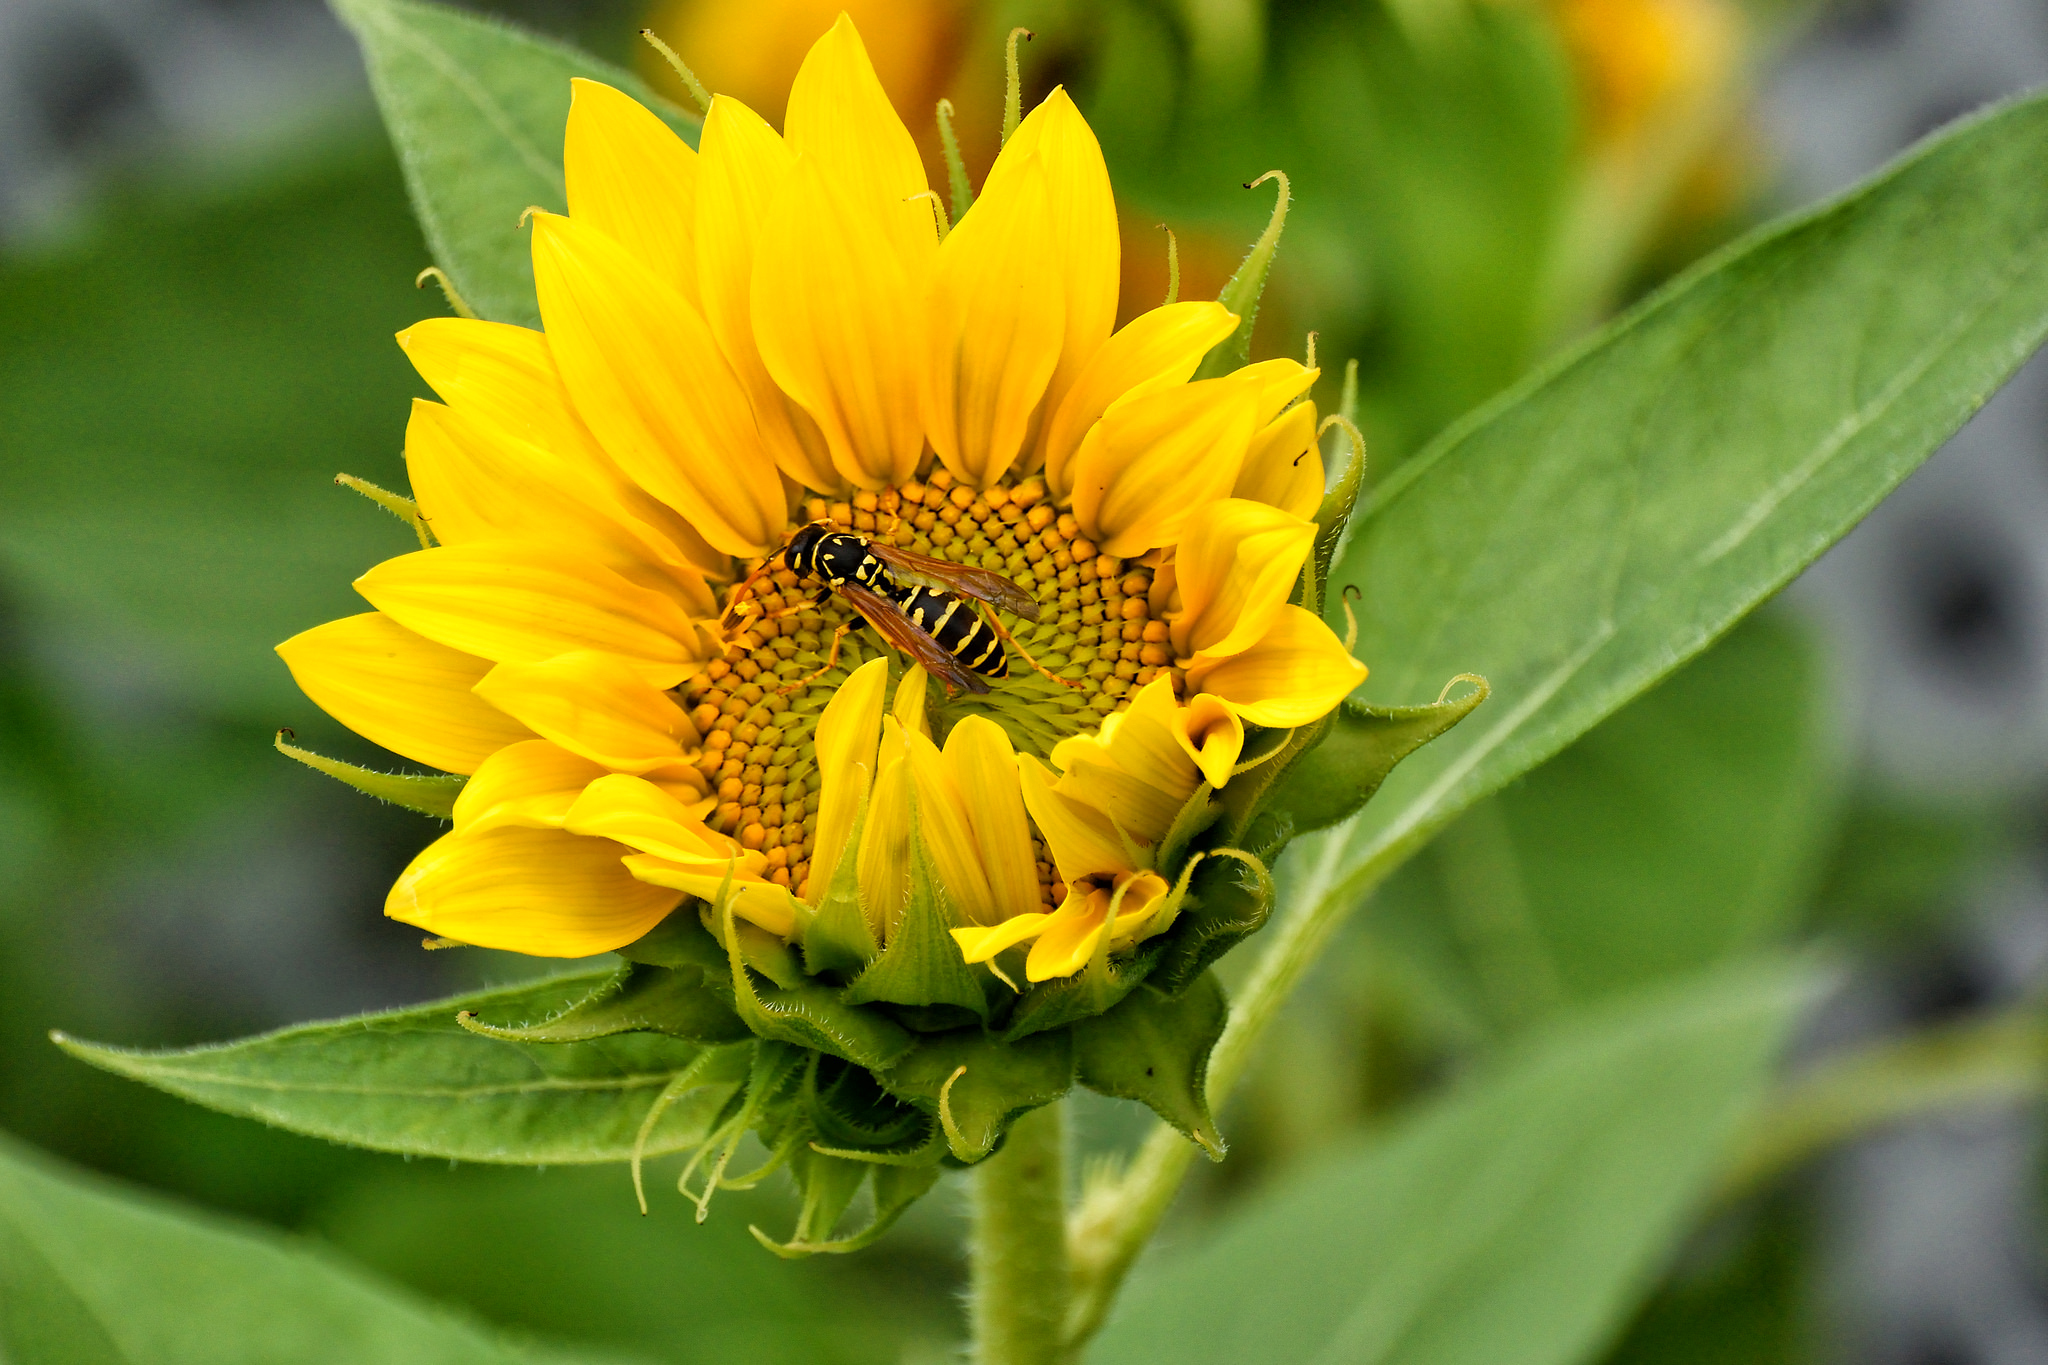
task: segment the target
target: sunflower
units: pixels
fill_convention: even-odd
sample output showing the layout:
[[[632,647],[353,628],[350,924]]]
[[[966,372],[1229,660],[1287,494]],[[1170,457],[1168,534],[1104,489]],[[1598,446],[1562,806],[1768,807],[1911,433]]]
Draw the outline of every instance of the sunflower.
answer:
[[[781,134],[736,99],[713,100],[696,150],[618,89],[577,79],[563,153],[569,212],[529,214],[542,331],[464,318],[428,319],[397,338],[439,400],[414,403],[404,453],[429,547],[379,563],[354,584],[376,610],[311,629],[278,647],[306,695],[349,727],[393,752],[465,778],[448,832],[416,857],[389,894],[386,913],[451,941],[570,958],[629,946],[683,907],[757,964],[808,942],[831,906],[854,907],[862,957],[889,946],[927,868],[962,961],[1046,982],[1167,929],[1178,903],[1165,859],[1190,802],[1231,782],[1251,733],[1313,724],[1366,676],[1318,615],[1289,602],[1315,540],[1324,484],[1310,366],[1280,359],[1193,381],[1199,363],[1240,321],[1219,302],[1173,302],[1115,329],[1120,255],[1112,190],[1097,141],[1069,97],[1056,89],[1009,136],[971,210],[951,225],[850,21],[842,16],[802,63]],[[793,572],[784,551],[795,531],[811,525],[1008,579],[1039,604],[1035,621],[954,593],[1002,639],[974,691],[903,659],[838,592]]]

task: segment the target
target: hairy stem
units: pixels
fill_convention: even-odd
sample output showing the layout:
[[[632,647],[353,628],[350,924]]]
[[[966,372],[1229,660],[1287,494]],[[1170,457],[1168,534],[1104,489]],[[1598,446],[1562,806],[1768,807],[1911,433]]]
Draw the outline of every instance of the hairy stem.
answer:
[[[1002,1149],[976,1166],[974,1176],[970,1310],[974,1365],[1058,1365],[1069,1358],[1064,1340],[1070,1290],[1065,1221],[1066,1114],[1064,1104],[1056,1103],[1029,1113],[1012,1124]]]

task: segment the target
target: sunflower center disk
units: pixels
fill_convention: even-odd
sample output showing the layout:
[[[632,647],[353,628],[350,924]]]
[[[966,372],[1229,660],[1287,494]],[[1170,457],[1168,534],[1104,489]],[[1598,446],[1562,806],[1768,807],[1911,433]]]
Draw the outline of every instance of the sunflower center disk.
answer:
[[[810,498],[802,517],[917,553],[999,573],[1038,597],[1040,622],[997,616],[1031,658],[1069,685],[1054,684],[1008,645],[1009,677],[989,680],[990,693],[947,695],[936,681],[927,688],[928,718],[937,741],[967,715],[983,715],[1001,725],[1019,750],[1047,759],[1060,739],[1093,730],[1163,671],[1174,673],[1167,624],[1153,618],[1151,567],[1098,552],[1069,514],[1056,510],[1036,476],[973,491],[940,468],[928,480],[857,494],[849,503]],[[714,828],[766,853],[772,881],[800,889],[808,872],[820,792],[812,738],[820,712],[856,666],[889,650],[851,607],[817,581],[801,579],[779,564],[734,593],[728,613],[727,653],[678,690],[706,746],[702,770],[719,803],[709,820]],[[1064,894],[1041,847],[1038,866],[1048,905],[1057,905]],[[824,668],[841,625],[848,625],[831,668]]]

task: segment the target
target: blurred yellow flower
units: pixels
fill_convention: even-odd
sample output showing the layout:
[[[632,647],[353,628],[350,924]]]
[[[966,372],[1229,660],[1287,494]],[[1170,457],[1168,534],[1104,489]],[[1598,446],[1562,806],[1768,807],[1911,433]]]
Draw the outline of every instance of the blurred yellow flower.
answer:
[[[1030,980],[1073,974],[1107,931],[1120,944],[1164,930],[1172,902],[1154,859],[1176,811],[1230,779],[1249,727],[1300,727],[1328,713],[1366,674],[1319,618],[1287,602],[1311,547],[1323,485],[1308,367],[1285,359],[1190,383],[1198,362],[1238,321],[1213,301],[1158,307],[1116,331],[1119,247],[1110,183],[1092,132],[1063,91],[1054,91],[1008,139],[973,210],[947,231],[911,135],[891,107],[852,22],[843,16],[806,55],[790,89],[784,133],[728,94],[713,101],[697,152],[620,91],[578,79],[564,148],[569,214],[533,214],[532,255],[544,332],[452,317],[421,322],[398,339],[440,401],[415,403],[405,449],[415,496],[438,545],[378,564],[355,584],[377,611],[308,630],[278,648],[307,694],[344,723],[395,752],[468,777],[449,832],[418,856],[389,894],[387,914],[458,941],[543,955],[584,956],[629,944],[692,896],[714,932],[798,939],[834,887],[850,886],[878,944],[901,922],[914,857],[927,857],[970,961],[1028,942]],[[892,664],[845,595],[793,571],[783,549],[811,523],[1007,578],[1039,603],[1040,620],[998,617],[1013,641],[976,693]]]

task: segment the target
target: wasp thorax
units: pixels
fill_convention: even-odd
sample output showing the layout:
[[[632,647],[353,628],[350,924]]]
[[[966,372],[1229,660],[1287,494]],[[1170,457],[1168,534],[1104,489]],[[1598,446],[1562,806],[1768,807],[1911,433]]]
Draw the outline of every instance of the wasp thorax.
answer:
[[[808,500],[803,521],[1002,576],[1038,599],[1040,621],[999,616],[1019,647],[1060,682],[1053,682],[1012,651],[1007,677],[993,680],[987,694],[927,689],[928,718],[937,739],[965,714],[984,715],[1002,725],[1017,749],[1046,758],[1061,739],[1093,730],[1164,670],[1181,682],[1157,607],[1151,566],[1100,553],[1068,513],[1054,507],[1038,477],[973,491],[941,467],[924,480],[857,494],[847,501]],[[850,607],[817,578],[798,576],[778,554],[731,592],[725,617],[727,654],[679,689],[706,747],[700,768],[717,803],[710,825],[767,854],[770,880],[801,890],[814,846],[810,828],[820,804],[812,735],[823,707],[856,666],[890,650]],[[1057,905],[1067,891],[1040,849],[1040,882],[1048,905]]]

